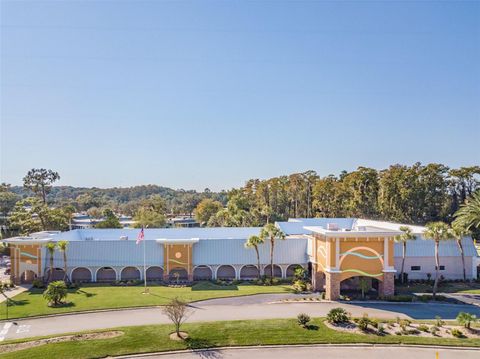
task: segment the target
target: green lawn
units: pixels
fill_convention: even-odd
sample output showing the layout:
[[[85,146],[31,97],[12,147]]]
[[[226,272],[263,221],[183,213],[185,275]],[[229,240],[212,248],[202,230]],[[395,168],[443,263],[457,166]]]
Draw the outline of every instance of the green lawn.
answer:
[[[292,288],[288,285],[263,286],[244,284],[225,286],[219,286],[206,282],[197,284],[192,287],[174,288],[163,286],[150,286],[150,294],[142,294],[143,286],[122,287],[110,286],[84,286],[76,290],[70,290],[66,300],[71,304],[60,308],[49,308],[42,294],[43,290],[35,289],[19,294],[13,298],[14,304],[9,304],[9,318],[16,318],[68,312],[129,307],[163,305],[173,298],[178,297],[189,302],[213,298],[249,295],[263,293],[288,293]],[[0,319],[5,319],[6,313],[5,303],[0,304]]]
[[[101,340],[57,343],[5,354],[1,357],[18,359],[43,358],[95,358],[127,354],[186,349],[227,346],[293,344],[338,343],[416,344],[431,345],[472,346],[480,347],[480,340],[470,339],[450,339],[397,336],[390,336],[362,335],[338,332],[327,328],[323,323],[323,319],[314,319],[312,323],[313,329],[304,329],[299,326],[294,319],[276,319],[278,320],[240,321],[199,323],[186,324],[181,328],[189,333],[190,337],[186,342],[171,341],[168,336],[173,330],[173,325],[158,325],[118,328],[126,334],[116,338]]]

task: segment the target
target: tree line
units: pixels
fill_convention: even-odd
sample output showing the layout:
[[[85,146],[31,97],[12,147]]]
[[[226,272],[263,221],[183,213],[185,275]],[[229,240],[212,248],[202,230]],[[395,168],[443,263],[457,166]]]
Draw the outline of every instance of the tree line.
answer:
[[[56,171],[41,169],[31,169],[23,179],[24,187],[1,184],[0,189],[0,219],[3,231],[7,228],[10,232],[3,235],[24,234],[42,230],[67,230],[73,212],[86,211],[91,217],[106,219],[100,226],[119,227],[117,214],[133,215],[138,226],[161,227],[166,223],[166,214],[194,213],[198,221],[204,226],[259,226],[296,217],[359,217],[400,222],[410,224],[423,224],[435,221],[451,222],[454,214],[465,200],[480,188],[480,166],[461,167],[455,170],[438,163],[426,164],[416,163],[411,166],[396,164],[382,170],[365,167],[350,172],[344,171],[337,175],[320,176],[314,170],[262,180],[250,179],[242,187],[214,193],[207,188],[202,192],[171,189],[155,185],[136,186],[127,188],[80,188],[68,186],[53,186],[60,176]]]
[[[464,201],[480,188],[480,166],[463,167],[456,169],[451,169],[445,165],[433,163],[425,165],[416,163],[410,166],[397,164],[383,170],[361,167],[351,172],[344,171],[338,175],[319,176],[314,170],[262,180],[258,179],[251,179],[241,188],[230,190],[227,195],[227,206],[208,198],[200,202],[196,209],[197,220],[208,226],[260,226],[275,221],[281,221],[292,218],[327,217],[358,217],[414,224],[423,224],[434,221],[444,221],[450,223],[453,219],[453,215]]]

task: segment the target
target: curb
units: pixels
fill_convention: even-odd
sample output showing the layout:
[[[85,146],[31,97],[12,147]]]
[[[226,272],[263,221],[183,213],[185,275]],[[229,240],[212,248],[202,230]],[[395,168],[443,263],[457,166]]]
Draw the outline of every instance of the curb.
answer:
[[[138,358],[155,356],[174,355],[179,355],[187,353],[192,353],[213,352],[221,350],[245,350],[268,349],[299,348],[375,348],[373,347],[382,348],[410,348],[427,349],[450,350],[461,350],[468,351],[473,350],[478,351],[479,347],[468,347],[421,345],[410,345],[406,344],[402,345],[394,344],[393,345],[383,344],[354,343],[350,344],[314,344],[308,345],[304,344],[282,345],[248,346],[243,346],[219,347],[190,350],[181,350],[158,352],[144,353],[110,357],[117,359]]]

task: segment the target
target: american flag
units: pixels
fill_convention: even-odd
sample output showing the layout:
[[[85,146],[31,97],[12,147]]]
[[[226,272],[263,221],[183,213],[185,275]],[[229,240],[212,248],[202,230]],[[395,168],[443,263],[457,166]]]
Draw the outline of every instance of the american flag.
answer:
[[[144,240],[144,229],[143,226],[139,234],[138,235],[136,243],[137,245],[142,241]]]

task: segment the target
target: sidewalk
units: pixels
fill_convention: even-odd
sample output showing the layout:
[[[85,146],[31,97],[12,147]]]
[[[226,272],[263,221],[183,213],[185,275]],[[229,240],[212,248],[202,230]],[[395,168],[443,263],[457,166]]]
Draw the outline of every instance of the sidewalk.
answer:
[[[28,291],[31,287],[31,285],[22,285],[15,287],[15,289],[6,291],[3,293],[10,299],[19,294],[23,292]],[[0,295],[0,303],[1,303],[7,300],[6,299],[4,295]]]

